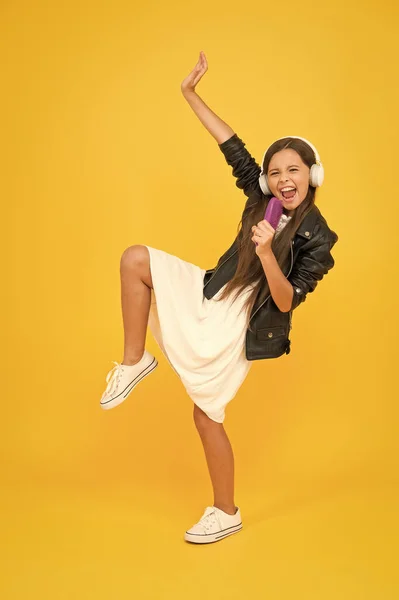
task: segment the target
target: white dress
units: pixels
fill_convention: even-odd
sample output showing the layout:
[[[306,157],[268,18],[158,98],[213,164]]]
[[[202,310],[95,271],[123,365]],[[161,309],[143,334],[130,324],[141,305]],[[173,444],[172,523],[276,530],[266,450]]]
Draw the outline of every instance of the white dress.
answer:
[[[231,302],[238,290],[233,291],[232,296],[221,301],[216,301],[221,294],[225,286],[210,300],[203,295],[203,281],[206,270],[156,248],[145,246],[149,249],[151,274],[153,283],[149,321],[149,328],[164,355],[181,380],[188,394],[195,404],[216,422],[223,423],[225,416],[225,407],[233,399],[248,373],[253,361],[246,360],[245,349],[245,341],[247,328],[246,320],[247,314],[243,307],[255,284],[246,287],[236,300]],[[276,236],[289,219],[284,214],[276,230]]]

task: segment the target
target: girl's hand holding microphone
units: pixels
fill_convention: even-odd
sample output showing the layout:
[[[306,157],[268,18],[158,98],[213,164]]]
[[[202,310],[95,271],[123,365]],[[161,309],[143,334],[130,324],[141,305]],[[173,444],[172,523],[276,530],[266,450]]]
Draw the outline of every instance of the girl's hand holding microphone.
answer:
[[[268,202],[265,214],[264,219],[252,227],[253,238],[251,238],[254,242],[256,246],[256,253],[260,258],[274,253],[271,248],[274,235],[275,235],[278,225],[283,214],[283,206],[281,201],[277,198],[273,196]]]
[[[262,256],[267,255],[272,252],[271,247],[274,235],[275,235],[275,230],[268,221],[262,220],[256,226],[255,224],[252,228],[253,237],[250,239],[256,244],[255,249],[257,255]]]

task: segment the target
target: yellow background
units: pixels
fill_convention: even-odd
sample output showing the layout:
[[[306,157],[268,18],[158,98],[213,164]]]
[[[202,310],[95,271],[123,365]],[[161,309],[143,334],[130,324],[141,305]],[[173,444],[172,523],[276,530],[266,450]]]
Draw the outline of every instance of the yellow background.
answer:
[[[396,2],[250,2],[146,2],[140,6],[126,1],[14,2],[0,6],[2,157],[2,265],[4,336],[2,347],[3,382],[2,407],[2,596],[5,600],[29,598],[48,599],[258,598],[319,600],[397,598],[398,522],[397,260],[398,184],[397,60],[398,15]],[[116,411],[104,412],[99,406],[107,372],[122,358],[123,336],[120,302],[119,257],[127,246],[144,243],[210,269],[234,239],[245,200],[213,138],[204,129],[180,93],[180,83],[196,64],[200,49],[206,53],[210,69],[197,88],[201,97],[235,130],[258,161],[276,137],[302,135],[316,144],[325,167],[325,184],[318,192],[317,205],[340,239],[333,252],[337,265],[293,315],[292,353],[275,360],[255,361],[249,376],[228,409],[225,425],[236,455],[236,502],[241,508],[245,529],[221,543],[198,547],[183,542],[184,531],[196,522],[213,498],[202,448],[192,420],[192,403],[149,332],[146,347],[158,357],[159,367]]]

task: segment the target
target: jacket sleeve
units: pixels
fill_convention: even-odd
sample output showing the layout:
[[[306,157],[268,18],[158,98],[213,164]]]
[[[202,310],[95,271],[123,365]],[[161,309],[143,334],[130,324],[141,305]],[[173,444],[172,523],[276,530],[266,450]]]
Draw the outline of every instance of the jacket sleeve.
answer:
[[[333,236],[329,240],[323,239],[319,241],[317,245],[313,245],[299,254],[292,271],[287,280],[293,285],[293,298],[291,307],[291,311],[298,307],[301,303],[305,301],[307,294],[314,291],[318,283],[333,267],[335,263],[334,259],[331,254],[331,249],[338,240],[338,236],[333,232]]]
[[[248,197],[256,191],[262,196],[262,192],[259,183],[259,176],[261,172],[261,168],[245,147],[244,142],[235,133],[233,136],[218,146],[224,155],[227,163],[233,167],[232,174],[237,179],[236,184],[238,188],[243,190],[245,195]]]

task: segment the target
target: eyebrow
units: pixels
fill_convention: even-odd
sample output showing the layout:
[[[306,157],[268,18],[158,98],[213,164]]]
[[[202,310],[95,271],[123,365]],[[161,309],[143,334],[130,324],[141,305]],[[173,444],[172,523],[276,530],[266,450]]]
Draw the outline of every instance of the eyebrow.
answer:
[[[288,168],[295,167],[300,168],[299,165],[293,164],[294,165],[289,165]],[[277,168],[272,168],[274,169],[270,169],[269,172],[275,171],[275,170],[279,171],[278,170]]]

